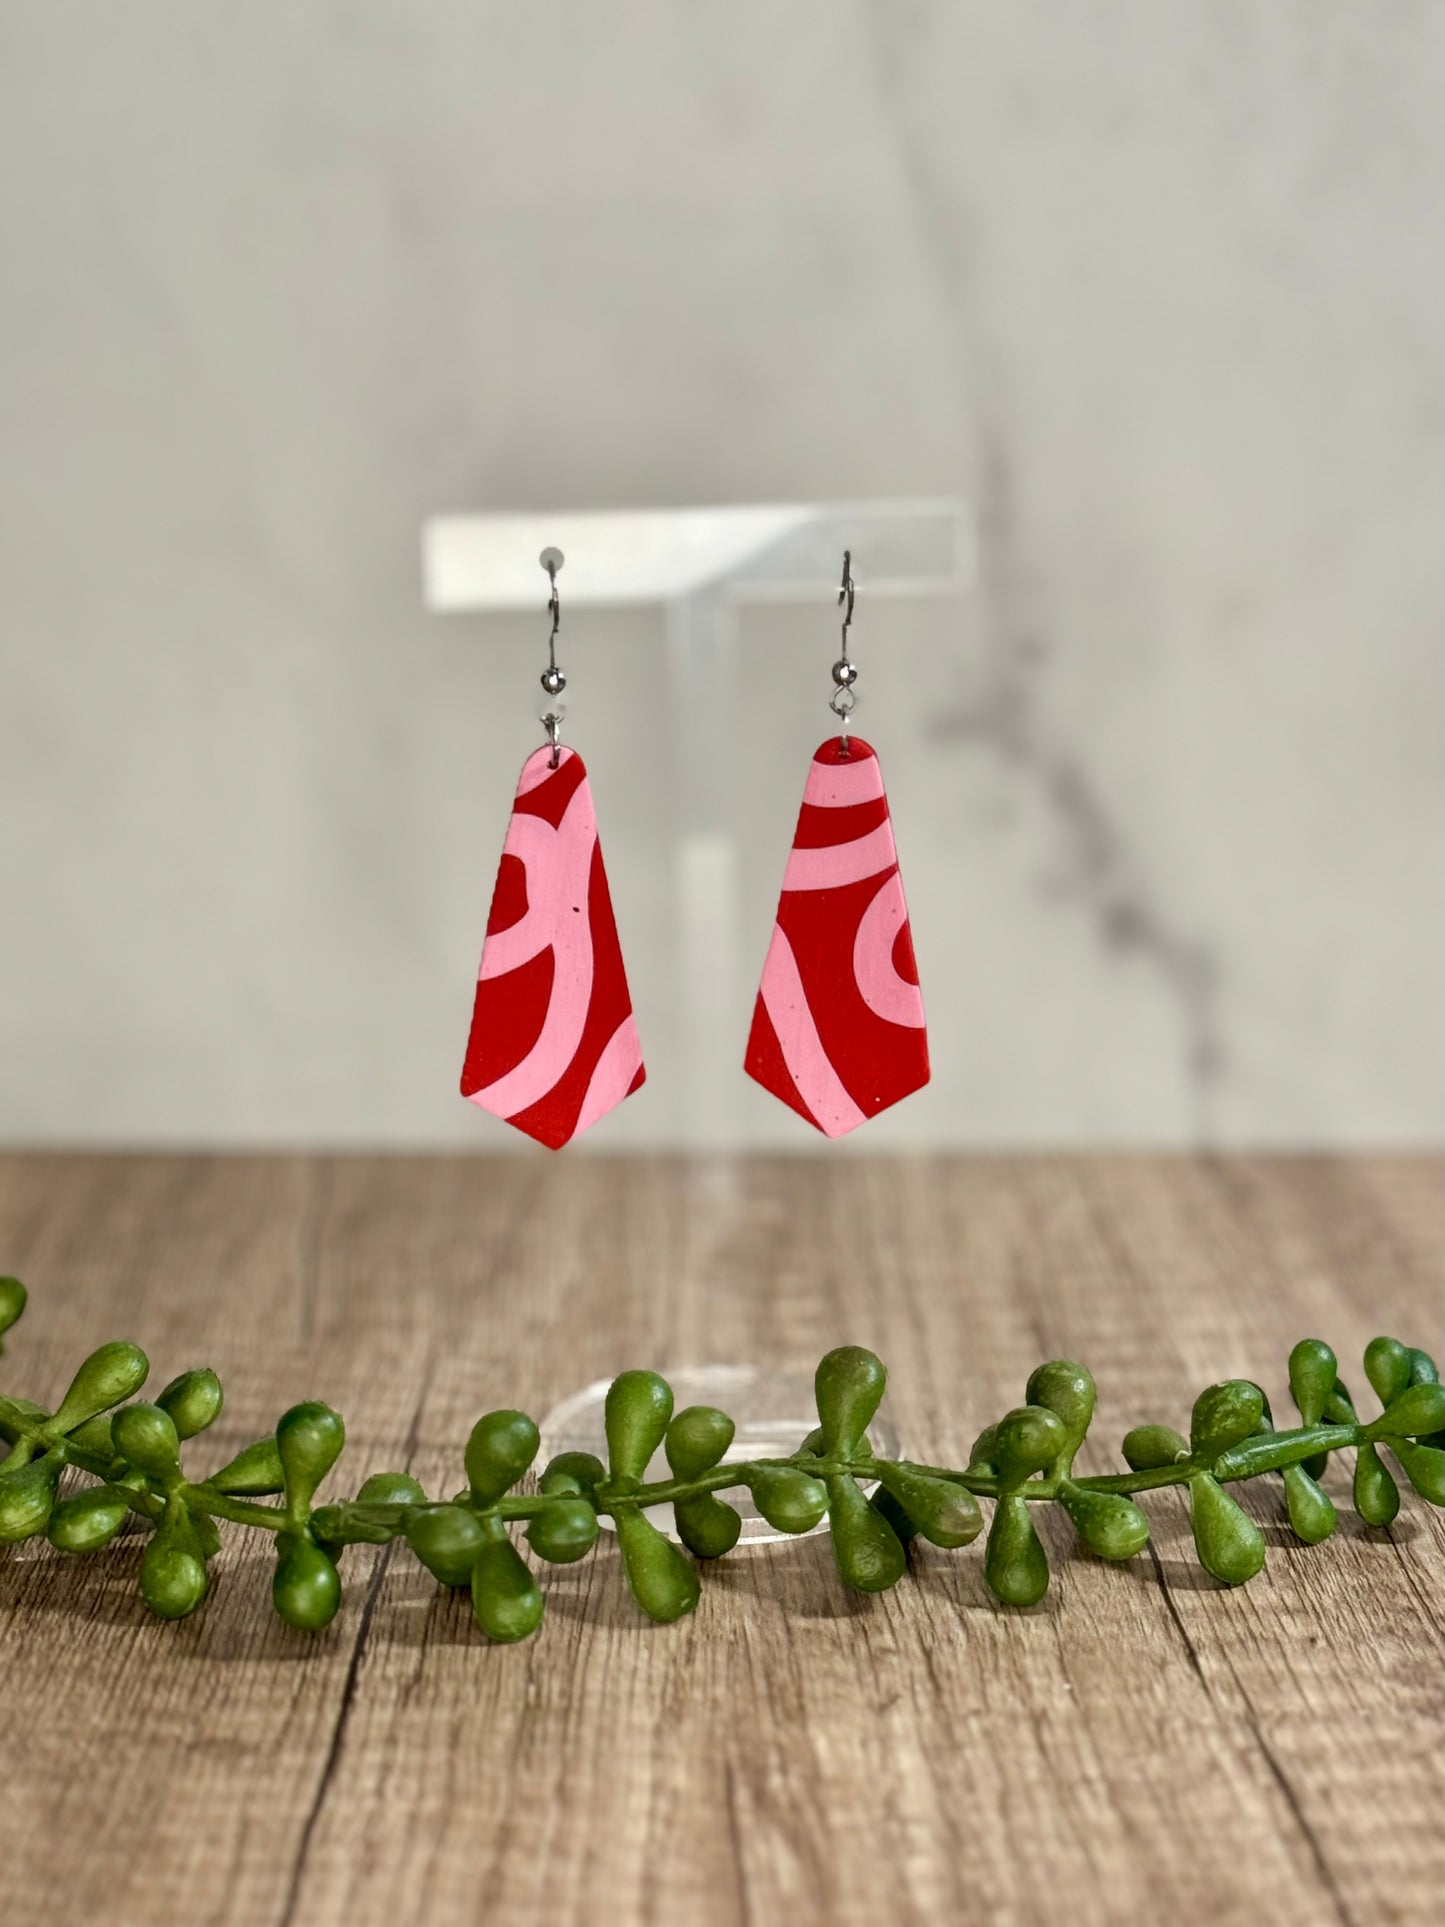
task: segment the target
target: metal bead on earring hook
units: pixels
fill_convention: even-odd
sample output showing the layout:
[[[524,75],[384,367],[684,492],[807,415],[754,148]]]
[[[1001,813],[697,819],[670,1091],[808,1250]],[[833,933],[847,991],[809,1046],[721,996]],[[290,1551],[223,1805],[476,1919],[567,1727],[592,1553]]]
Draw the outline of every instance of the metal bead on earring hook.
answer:
[[[549,577],[550,591],[547,607],[552,622],[548,638],[549,664],[539,677],[546,699],[539,712],[551,748],[550,767],[556,769],[560,761],[560,726],[566,715],[565,705],[558,700],[567,685],[567,677],[556,661],[556,640],[560,625],[560,601],[556,578],[566,559],[559,548],[549,546],[540,553],[539,562]]]
[[[840,658],[832,666],[832,678],[835,686],[829,705],[840,724],[840,756],[845,759],[849,756],[848,738],[849,718],[858,700],[853,688],[858,676],[857,666],[849,659],[848,632],[853,619],[856,588],[851,573],[851,550],[844,550],[842,580],[837,603],[844,609]]]

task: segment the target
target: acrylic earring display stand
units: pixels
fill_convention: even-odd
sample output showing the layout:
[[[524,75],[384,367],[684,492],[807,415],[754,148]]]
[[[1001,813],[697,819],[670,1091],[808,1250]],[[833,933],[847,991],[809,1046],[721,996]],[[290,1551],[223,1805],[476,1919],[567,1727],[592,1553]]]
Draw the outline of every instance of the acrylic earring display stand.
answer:
[[[739,972],[758,961],[739,955],[737,842],[730,822],[727,760],[715,754],[736,713],[736,613],[743,603],[797,603],[818,609],[818,622],[799,623],[798,634],[816,648],[820,698],[826,696],[829,622],[842,550],[852,549],[868,613],[889,596],[958,596],[972,577],[973,543],[963,504],[945,500],[848,505],[776,505],[539,515],[453,515],[430,520],[422,538],[427,608],[448,615],[542,609],[537,554],[554,545],[567,556],[563,588],[569,620],[585,608],[663,605],[666,625],[666,712],[678,788],[672,819],[673,912],[680,935],[675,1034],[691,1040],[674,1140],[689,1149],[732,1149],[739,1141],[741,1045],[714,1016],[732,1005]],[[810,1379],[744,1365],[670,1371],[677,1410],[691,1404],[718,1405],[738,1423],[728,1460],[789,1455],[815,1425]],[[543,1453],[584,1449],[605,1458],[601,1383],[565,1400],[543,1423]],[[745,1491],[728,1497],[742,1514],[744,1542],[778,1537],[750,1508]],[[897,1439],[875,1427],[875,1442],[884,1453],[896,1451]],[[661,1458],[648,1476],[667,1476]]]

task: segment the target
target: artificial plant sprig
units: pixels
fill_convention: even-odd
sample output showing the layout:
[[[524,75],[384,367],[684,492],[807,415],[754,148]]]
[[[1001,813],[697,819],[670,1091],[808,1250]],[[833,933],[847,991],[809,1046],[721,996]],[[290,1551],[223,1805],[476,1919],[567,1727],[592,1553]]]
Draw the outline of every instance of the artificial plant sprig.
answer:
[[[346,1441],[341,1416],[315,1400],[290,1408],[266,1437],[199,1480],[186,1473],[182,1449],[220,1416],[223,1388],[208,1368],[183,1372],[150,1403],[138,1399],[149,1365],[135,1344],[112,1342],[85,1359],[56,1410],[0,1395],[0,1543],[45,1534],[62,1553],[99,1551],[130,1518],[151,1532],[138,1572],[142,1598],[161,1617],[185,1617],[204,1601],[221,1520],[274,1535],[273,1608],[288,1625],[317,1632],[334,1618],[343,1596],[339,1569],[348,1545],[404,1540],[441,1585],[468,1591],[478,1626],[499,1644],[526,1639],[543,1620],[545,1597],[512,1535],[516,1525],[543,1563],[571,1564],[594,1549],[602,1517],[612,1520],[626,1582],[645,1614],[664,1623],[691,1613],[700,1598],[700,1571],[737,1545],[742,1520],[721,1493],[744,1490],[776,1531],[805,1534],[827,1520],[840,1578],[861,1594],[888,1590],[906,1573],[912,1541],[962,1548],[984,1532],[980,1498],[991,1502],[983,1576],[1002,1605],[1027,1608],[1045,1597],[1051,1572],[1032,1508],[1056,1503],[1086,1550],[1111,1561],[1132,1558],[1149,1542],[1149,1522],[1135,1495],[1172,1486],[1185,1488],[1199,1561],[1223,1585],[1245,1584],[1265,1563],[1265,1535],[1228,1488],[1278,1476],[1286,1521],[1302,1544],[1319,1544],[1337,1529],[1336,1506],[1319,1482],[1333,1452],[1354,1451],[1353,1506],[1367,1526],[1385,1527],[1400,1509],[1400,1486],[1385,1454],[1422,1498],[1445,1506],[1445,1391],[1430,1357],[1389,1337],[1366,1347],[1364,1374],[1383,1409],[1362,1421],[1327,1344],[1308,1338],[1292,1350],[1287,1375],[1301,1425],[1278,1429],[1261,1386],[1239,1379],[1207,1387],[1194,1402],[1188,1437],[1160,1423],[1136,1427],[1122,1442],[1127,1471],[1084,1477],[1074,1470],[1094,1417],[1095,1381],[1080,1363],[1050,1360],[1030,1375],[1023,1403],[983,1429],[961,1470],[878,1455],[868,1433],[886,1388],[886,1369],[873,1353],[852,1345],[829,1352],[815,1373],[819,1424],[791,1457],[728,1462],[734,1422],[710,1406],[674,1412],[671,1388],[655,1371],[627,1370],[610,1385],[605,1404],[606,1463],[586,1452],[562,1453],[530,1481],[540,1442],[534,1421],[517,1410],[490,1411],[475,1423],[464,1452],[464,1485],[450,1499],[430,1498],[409,1471],[374,1472],[352,1499],[313,1503]],[[25,1309],[24,1287],[0,1278],[0,1340]],[[670,1504],[680,1546],[648,1515]],[[94,1481],[61,1498],[67,1468]],[[671,1476],[649,1482],[647,1472],[661,1450]]]

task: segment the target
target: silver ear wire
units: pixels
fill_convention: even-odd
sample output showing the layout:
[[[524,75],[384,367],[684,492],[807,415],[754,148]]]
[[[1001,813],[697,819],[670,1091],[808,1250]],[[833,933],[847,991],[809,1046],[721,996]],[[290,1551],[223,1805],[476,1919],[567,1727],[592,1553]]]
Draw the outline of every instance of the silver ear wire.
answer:
[[[549,663],[539,679],[546,697],[540,713],[551,749],[550,768],[557,769],[560,759],[560,726],[566,715],[565,705],[558,700],[567,685],[567,677],[556,661],[556,640],[560,625],[560,601],[556,578],[566,559],[559,548],[549,546],[540,553],[539,562],[549,577],[550,589],[547,607],[551,620],[548,642]]]
[[[828,704],[840,723],[840,755],[846,759],[849,754],[849,718],[858,700],[853,688],[858,676],[857,666],[849,659],[849,629],[853,619],[856,589],[851,573],[851,551],[845,549],[838,603],[844,610],[841,633],[841,654],[832,667],[832,678],[835,686]]]

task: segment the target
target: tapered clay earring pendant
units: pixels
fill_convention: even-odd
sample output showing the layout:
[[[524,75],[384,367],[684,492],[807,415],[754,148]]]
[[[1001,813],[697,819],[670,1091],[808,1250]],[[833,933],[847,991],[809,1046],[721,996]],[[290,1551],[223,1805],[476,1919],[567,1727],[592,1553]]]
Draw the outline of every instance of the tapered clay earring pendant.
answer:
[[[840,1137],[926,1084],[930,1075],[923,1006],[884,784],[876,755],[869,744],[846,733],[856,674],[846,649],[854,592],[846,554],[841,599],[847,598],[843,656],[834,667],[834,704],[843,732],[817,749],[811,766],[754,1013],[745,1062],[746,1072],[830,1138]]]
[[[557,742],[563,707],[553,699],[543,719],[550,740],[527,759],[519,779],[487,924],[461,1086],[464,1097],[551,1148],[561,1148],[642,1085],[645,1076],[586,772],[580,756]],[[552,580],[550,662],[541,680],[549,698],[558,698],[566,682],[554,659],[559,613],[555,577],[563,559],[558,550],[546,550],[541,559]]]

